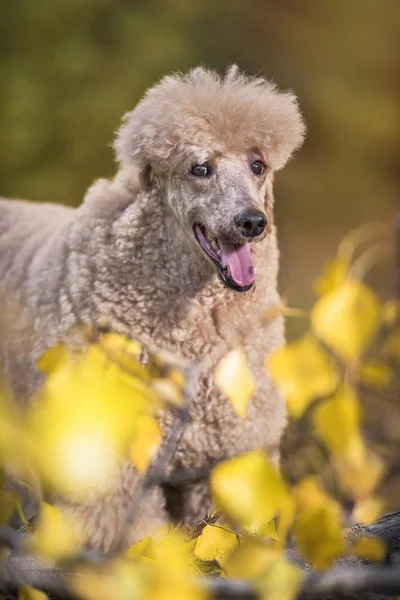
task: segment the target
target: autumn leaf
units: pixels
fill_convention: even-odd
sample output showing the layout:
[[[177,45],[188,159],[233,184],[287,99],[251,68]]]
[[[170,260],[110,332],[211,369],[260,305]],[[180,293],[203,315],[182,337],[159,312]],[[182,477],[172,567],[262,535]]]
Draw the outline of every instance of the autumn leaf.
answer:
[[[145,577],[141,570],[132,561],[119,558],[108,562],[101,568],[90,566],[81,567],[79,574],[72,574],[69,579],[69,584],[74,593],[86,600],[123,600],[130,600],[134,599],[147,600],[151,599],[146,595],[147,585]]]
[[[338,256],[327,264],[322,273],[315,283],[315,289],[319,295],[323,295],[332,291],[344,283],[348,276],[349,266],[349,262]]]
[[[290,600],[297,595],[303,578],[301,571],[287,560],[282,551],[275,546],[268,544],[264,541],[254,537],[250,538],[245,537],[243,541],[238,545],[228,557],[224,569],[228,577],[253,581],[255,589],[259,591],[261,599]]]
[[[108,332],[100,337],[100,344],[104,352],[105,350],[110,361],[119,363],[118,365],[133,375],[139,374],[142,378],[146,376],[146,369],[141,365],[139,361],[142,350],[142,346],[138,340],[130,339],[115,332]]]
[[[144,474],[152,460],[156,455],[160,447],[162,439],[162,435],[160,427],[155,419],[146,415],[138,418],[137,425],[137,431],[132,443],[130,452],[130,456],[136,468],[140,474]]]
[[[151,536],[147,536],[141,540],[130,547],[126,552],[126,556],[131,559],[145,558],[154,559],[155,555],[155,544]]]
[[[332,360],[322,348],[314,337],[308,334],[297,341],[288,344],[281,349],[272,353],[268,359],[267,366],[275,383],[283,393],[286,399],[289,413],[293,418],[299,418],[305,410],[315,399],[329,395],[333,392],[339,381],[339,376]]]
[[[65,363],[69,361],[70,357],[69,353],[66,347],[62,344],[58,344],[45,352],[40,358],[37,363],[37,365],[40,371],[45,374],[48,375],[57,371],[57,369],[62,367]]]
[[[345,541],[342,531],[342,515],[338,503],[326,495],[316,479],[309,477],[301,481],[293,490],[294,495],[297,505],[297,517],[294,527],[294,535],[299,552],[307,560],[317,569],[325,570],[330,568],[337,557],[345,551]]]
[[[0,488],[0,525],[8,526],[9,520],[14,512],[17,508],[17,504],[19,499],[18,495],[14,492],[10,492]]]
[[[34,454],[33,458],[45,485],[73,501],[78,501],[90,491],[104,494],[112,488],[118,475],[118,461],[127,453],[137,430],[139,417],[153,415],[160,405],[159,398],[146,382],[136,377],[130,376],[116,364],[112,363],[99,346],[91,346],[84,355],[74,356],[65,353],[55,363],[55,371],[49,374],[43,391],[38,399],[29,409],[26,424],[25,438],[31,441]]]
[[[361,537],[354,542],[350,545],[347,551],[349,554],[357,556],[360,558],[377,562],[381,562],[385,557],[387,553],[387,547],[384,541],[380,539],[372,537]]]
[[[350,387],[345,387],[337,391],[333,396],[317,406],[313,413],[312,417],[316,433],[321,440],[326,444],[331,453],[337,456],[348,459],[349,461],[356,462],[362,460],[364,452],[364,445],[361,434],[360,427],[360,407],[358,399]]]
[[[211,475],[211,489],[217,506],[223,510],[225,514],[245,528],[250,534],[260,534],[271,521],[276,514],[280,512],[290,504],[288,491],[277,469],[264,452],[260,451],[254,451],[223,462],[216,466]]]
[[[40,516],[37,528],[33,535],[30,536],[28,542],[29,548],[34,552],[46,557],[54,559],[64,559],[76,555],[82,547],[85,542],[82,530],[80,528],[78,523],[70,514],[62,512],[59,508],[46,503],[42,503]]]
[[[32,451],[30,441],[25,434],[23,423],[23,416],[7,394],[2,392],[0,380],[0,468],[6,466],[8,472],[19,478],[29,479],[32,471]]]
[[[384,352],[388,357],[393,358],[399,360],[400,358],[400,327],[396,327],[387,337],[384,343],[383,348]]]
[[[194,553],[197,558],[204,561],[217,560],[221,565],[223,561],[226,561],[227,556],[236,546],[239,542],[238,537],[236,534],[220,525],[206,525],[201,533],[196,540],[196,544],[194,549]]]
[[[291,600],[297,597],[303,581],[304,575],[299,568],[287,560],[285,556],[280,556],[270,567],[265,574],[264,579],[257,585],[261,592],[261,600]]]
[[[152,380],[151,386],[163,400],[173,406],[182,407],[184,406],[184,398],[181,387],[177,385],[176,380],[165,378],[157,378]]]
[[[180,531],[175,529],[160,539],[156,546],[156,554],[154,562],[155,571],[149,582],[148,595],[148,600],[175,600],[182,597],[186,600],[206,600],[206,594],[196,581],[195,576],[199,574],[192,562],[191,548],[190,544],[185,544],[185,539]]]
[[[385,472],[385,466],[383,461],[377,454],[363,446],[363,451],[354,456],[352,460],[333,457],[332,462],[332,466],[335,472],[339,484],[342,490],[353,499],[357,501],[361,500],[369,496],[375,489],[381,480]]]
[[[26,585],[20,585],[19,590],[18,596],[18,600],[48,600],[48,596],[43,592],[33,588]]]
[[[251,580],[257,580],[263,577],[270,566],[274,562],[282,555],[282,550],[273,545],[253,536],[249,537],[246,536],[233,550],[229,555],[225,563],[224,568],[227,577]]]
[[[400,318],[400,302],[396,300],[389,300],[383,304],[382,309],[382,321],[385,325],[390,326],[394,325]]]
[[[231,351],[225,356],[221,360],[217,366],[215,374],[215,383],[228,398],[238,415],[242,418],[246,418],[249,403],[256,389],[256,384],[247,364],[245,353],[242,348],[238,348]]]
[[[380,326],[380,301],[372,290],[360,282],[349,280],[339,287],[321,297],[314,306],[311,313],[311,321],[314,332],[320,339],[344,360],[350,362],[357,360],[365,350]]]
[[[364,384],[370,387],[383,390],[389,390],[394,380],[394,373],[387,364],[374,360],[369,360],[361,365],[359,373],[359,380]]]
[[[385,501],[379,497],[371,495],[361,499],[355,504],[351,515],[353,522],[369,525],[379,519],[385,513]]]

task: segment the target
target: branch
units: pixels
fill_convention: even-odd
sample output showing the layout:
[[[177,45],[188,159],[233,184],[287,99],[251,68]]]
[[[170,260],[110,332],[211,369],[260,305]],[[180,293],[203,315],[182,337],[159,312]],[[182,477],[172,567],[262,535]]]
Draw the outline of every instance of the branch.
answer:
[[[21,550],[23,545],[24,536],[13,529],[9,527],[0,526],[0,546],[6,546],[12,550],[12,551],[17,552]]]
[[[321,600],[338,596],[354,597],[364,593],[375,594],[386,596],[396,596],[400,594],[400,567],[365,567],[363,568],[351,568],[323,573],[314,573],[306,576],[303,586],[298,596],[298,600]]]
[[[172,487],[178,487],[197,482],[208,477],[215,466],[226,459],[221,459],[219,460],[211,461],[198,467],[186,468],[182,468],[172,471],[169,475],[163,474],[158,481],[154,481],[154,484],[159,485],[168,485]]]
[[[113,546],[112,553],[117,553],[123,549],[127,531],[134,522],[142,504],[145,500],[146,493],[148,489],[156,485],[163,479],[165,479],[165,475],[175,453],[181,437],[186,426],[189,420],[189,405],[196,386],[198,375],[198,365],[193,365],[188,369],[186,383],[183,393],[184,406],[175,410],[176,418],[169,435],[148,471],[146,475],[140,482],[137,492],[131,502],[131,505],[124,519]]]
[[[52,597],[62,600],[78,600],[74,594],[68,587],[66,583],[67,575],[54,566],[40,561],[36,558],[28,555],[22,555],[20,556],[10,556],[0,562],[0,595],[9,595],[16,598],[18,597],[19,587],[22,583],[42,591]]]
[[[349,568],[338,571],[330,571],[326,573],[315,573],[306,575],[301,589],[295,599],[299,600],[325,600],[337,597],[355,597],[365,593],[387,596],[396,596],[400,594],[400,567],[366,567],[364,568]],[[253,584],[239,580],[216,578],[207,578],[204,584],[207,592],[216,600],[261,600],[262,594]],[[278,595],[280,590],[274,590]]]
[[[297,600],[324,600],[348,596],[356,596],[367,592],[387,596],[400,595],[400,568],[396,563],[396,556],[400,549],[400,511],[387,515],[377,522],[369,526],[357,525],[348,529],[345,534],[351,542],[362,536],[376,537],[384,541],[389,549],[384,564],[379,566],[368,564],[352,556],[345,556],[338,559],[333,570],[326,573],[314,572],[292,551],[288,551],[288,558],[305,572],[305,576],[302,587],[297,596]],[[20,585],[25,584],[43,591],[51,596],[64,600],[76,600],[76,595],[67,587],[68,576],[79,569],[78,563],[71,565],[68,572],[28,555],[10,556],[0,562],[0,594],[10,594],[16,596]],[[254,583],[238,580],[206,577],[199,580],[199,584],[216,600],[262,600],[261,592]],[[88,554],[81,558],[86,562],[98,563],[98,556]],[[9,536],[3,527],[3,544],[8,538],[13,544],[15,531]]]

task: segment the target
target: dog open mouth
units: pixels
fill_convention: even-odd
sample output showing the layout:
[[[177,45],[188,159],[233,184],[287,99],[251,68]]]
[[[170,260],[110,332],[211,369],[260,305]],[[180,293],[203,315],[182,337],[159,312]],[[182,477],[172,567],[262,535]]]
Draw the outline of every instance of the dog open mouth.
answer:
[[[205,228],[200,224],[195,224],[193,228],[195,237],[201,248],[217,267],[218,273],[223,283],[232,289],[239,292],[245,292],[251,289],[255,281],[256,270],[254,264],[252,247],[251,243],[245,243],[241,245],[232,243],[220,238],[210,241],[207,236]]]

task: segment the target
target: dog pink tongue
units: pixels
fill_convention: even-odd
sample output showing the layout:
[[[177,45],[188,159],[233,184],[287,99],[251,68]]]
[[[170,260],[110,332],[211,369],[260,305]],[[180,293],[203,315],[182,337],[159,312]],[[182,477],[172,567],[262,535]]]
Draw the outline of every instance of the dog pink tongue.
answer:
[[[222,266],[228,268],[232,280],[238,285],[242,287],[254,283],[256,273],[251,252],[251,244],[247,243],[242,245],[236,245],[218,239],[219,248],[221,253],[221,258]]]

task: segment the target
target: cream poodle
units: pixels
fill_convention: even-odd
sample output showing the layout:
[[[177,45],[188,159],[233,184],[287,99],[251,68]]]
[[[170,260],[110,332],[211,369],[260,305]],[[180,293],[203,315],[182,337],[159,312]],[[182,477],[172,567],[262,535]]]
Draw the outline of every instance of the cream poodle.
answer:
[[[277,289],[278,253],[273,214],[273,173],[283,167],[295,149],[301,145],[305,129],[294,95],[280,92],[266,79],[248,77],[232,66],[223,77],[199,67],[185,75],[168,76],[148,91],[134,110],[126,115],[114,143],[119,169],[114,179],[95,181],[78,209],[12,200],[0,200],[0,290],[5,318],[0,325],[0,359],[6,377],[21,402],[26,401],[43,381],[35,363],[42,353],[62,339],[79,322],[94,324],[105,321],[117,330],[122,327],[136,337],[148,336],[160,347],[201,363],[200,379],[190,407],[190,417],[171,465],[174,469],[193,467],[262,447],[278,462],[279,446],[285,422],[284,402],[271,382],[264,364],[270,352],[284,343],[283,318],[272,311],[279,301]],[[128,544],[146,534],[151,526],[166,519],[167,508],[174,519],[192,525],[204,516],[211,505],[206,479],[175,490],[156,488],[148,495],[126,540]],[[134,496],[138,478],[131,464],[125,464],[114,492],[105,498],[85,499],[74,510],[81,515],[91,546],[108,550]],[[232,347],[242,345],[257,385],[245,422],[241,421],[223,394],[215,387],[213,376],[216,364]],[[167,432],[173,417],[166,413],[161,424]]]

